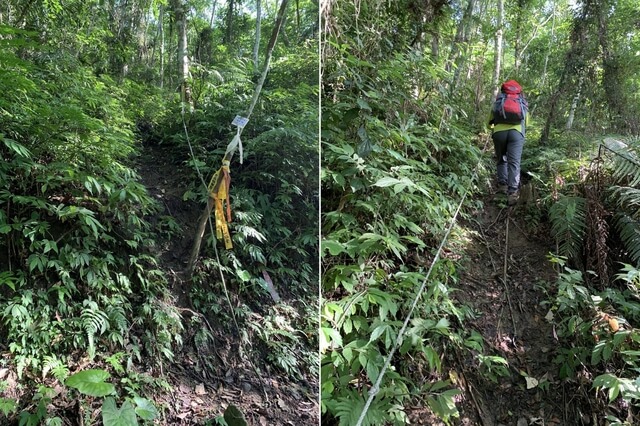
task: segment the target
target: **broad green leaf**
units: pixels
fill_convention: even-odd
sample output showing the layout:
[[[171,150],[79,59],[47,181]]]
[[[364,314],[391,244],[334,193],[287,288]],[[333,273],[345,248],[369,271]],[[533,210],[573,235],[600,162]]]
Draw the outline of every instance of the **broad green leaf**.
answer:
[[[593,381],[592,384],[593,387],[603,387],[608,388],[612,386],[613,384],[617,382],[617,377],[616,377],[611,374],[605,374],[597,376]]]
[[[236,270],[236,274],[241,281],[243,282],[247,282],[251,279],[251,275],[248,271],[244,270]]]
[[[388,325],[385,324],[381,324],[375,328],[371,334],[369,341],[370,342],[372,342],[376,340],[384,333],[388,326]]]
[[[104,400],[102,408],[102,417],[104,426],[137,426],[138,424],[136,413],[133,406],[130,401],[125,401],[119,409],[113,397],[109,397]]]
[[[247,423],[241,411],[234,405],[230,404],[225,410],[224,414],[224,418],[228,426],[247,426]]]
[[[330,255],[335,256],[336,256],[346,251],[345,248],[344,244],[338,242],[333,240],[322,240],[321,244],[322,248],[322,252],[323,254],[325,249],[329,251]]]
[[[367,376],[372,383],[373,383],[377,380],[380,373],[380,369],[376,363],[371,361],[369,361],[366,366],[366,368]]]
[[[111,376],[107,371],[99,369],[89,369],[71,375],[66,381],[67,386],[77,389],[80,393],[91,396],[102,397],[111,394],[115,392],[115,388],[112,384],[104,382]]]
[[[331,346],[334,347],[342,347],[342,337],[338,331],[330,327],[321,327],[320,340],[320,351],[321,353]]]
[[[0,398],[0,411],[5,415],[3,416],[7,416],[11,413],[14,412],[17,407],[17,401],[11,398]]]
[[[135,412],[141,419],[146,420],[154,420],[158,416],[158,412],[154,404],[149,400],[145,398],[138,397],[134,397],[134,402],[136,403]]]
[[[426,346],[423,350],[423,352],[429,364],[430,370],[439,372],[441,367],[441,363],[440,358],[437,352],[430,346]]]
[[[384,177],[380,179],[375,183],[374,182],[374,186],[383,187],[387,187],[401,183],[401,181],[395,178],[391,177]]]
[[[28,149],[24,147],[24,146],[13,140],[5,138],[3,138],[3,141],[6,146],[20,156],[26,158],[31,158],[31,154]]]
[[[372,110],[367,101],[361,98],[358,98],[357,101],[356,101],[359,107],[364,110],[370,111]]]

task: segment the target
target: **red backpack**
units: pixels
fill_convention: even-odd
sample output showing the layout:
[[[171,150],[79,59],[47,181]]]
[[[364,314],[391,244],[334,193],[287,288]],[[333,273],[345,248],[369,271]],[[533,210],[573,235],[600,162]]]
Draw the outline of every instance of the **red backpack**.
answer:
[[[521,124],[525,118],[528,111],[528,104],[522,93],[522,87],[514,80],[509,80],[502,84],[501,88],[501,92],[497,97],[493,107],[493,122],[496,124],[500,123],[509,124]]]

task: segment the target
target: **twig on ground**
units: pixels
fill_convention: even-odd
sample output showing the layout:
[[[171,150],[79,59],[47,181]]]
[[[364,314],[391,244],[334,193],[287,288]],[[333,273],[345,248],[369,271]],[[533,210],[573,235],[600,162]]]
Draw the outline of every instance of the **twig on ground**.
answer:
[[[487,226],[487,229],[489,229],[495,225],[498,221],[502,215],[502,213],[505,209],[505,207],[502,207],[500,211],[496,217],[496,218],[492,223]]]
[[[528,237],[526,232],[521,228],[513,218],[509,218],[509,219],[516,227],[522,234],[526,241],[530,242],[531,241]]]

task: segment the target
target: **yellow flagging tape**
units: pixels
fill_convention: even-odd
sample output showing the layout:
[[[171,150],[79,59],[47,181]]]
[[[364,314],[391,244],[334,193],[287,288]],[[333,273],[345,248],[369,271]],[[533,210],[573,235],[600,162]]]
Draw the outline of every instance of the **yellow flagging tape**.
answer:
[[[208,187],[210,197],[214,200],[215,208],[216,236],[218,240],[223,239],[225,244],[225,249],[232,249],[233,247],[227,222],[231,222],[231,212],[229,195],[230,181],[230,162],[225,160],[219,170],[214,173]],[[216,192],[215,186],[222,172],[223,177],[221,182]],[[226,201],[226,218],[223,206],[223,201]]]

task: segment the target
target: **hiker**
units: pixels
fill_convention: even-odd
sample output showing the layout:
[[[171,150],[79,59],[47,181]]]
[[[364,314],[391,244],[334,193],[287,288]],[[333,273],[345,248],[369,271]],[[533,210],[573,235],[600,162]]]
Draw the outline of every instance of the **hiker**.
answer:
[[[520,167],[521,157],[525,140],[525,130],[529,118],[527,102],[523,96],[520,84],[514,80],[508,80],[501,85],[501,91],[496,98],[492,108],[489,123],[492,128],[492,135],[497,162],[497,176],[498,192],[507,194],[509,205],[515,205],[518,200],[520,180]]]

